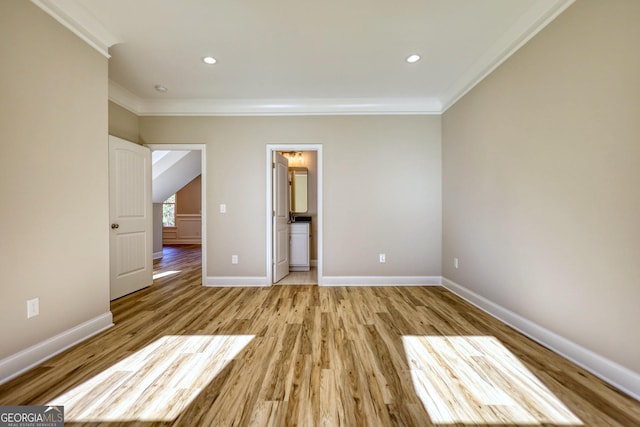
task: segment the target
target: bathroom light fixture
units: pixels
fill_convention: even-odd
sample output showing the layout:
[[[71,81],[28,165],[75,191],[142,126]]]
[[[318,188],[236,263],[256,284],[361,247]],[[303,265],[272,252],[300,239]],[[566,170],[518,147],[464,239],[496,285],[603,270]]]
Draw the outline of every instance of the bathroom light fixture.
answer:
[[[159,92],[164,93],[168,91],[167,87],[164,86],[159,84],[156,84],[154,87],[155,90]]]
[[[217,61],[216,59],[210,56],[208,56],[203,58],[203,62],[205,62],[207,64],[212,65],[216,63]]]
[[[406,58],[406,61],[409,63],[414,63],[420,60],[420,56],[416,54],[413,54]]]
[[[291,164],[304,164],[304,161],[303,152],[289,151],[281,152],[281,154],[287,158]]]

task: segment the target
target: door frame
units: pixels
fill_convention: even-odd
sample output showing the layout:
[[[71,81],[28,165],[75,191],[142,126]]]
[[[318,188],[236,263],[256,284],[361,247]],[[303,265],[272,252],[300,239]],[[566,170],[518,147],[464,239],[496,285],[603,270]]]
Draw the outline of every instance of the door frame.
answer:
[[[202,286],[206,286],[206,278],[207,271],[206,267],[207,261],[207,214],[206,189],[207,185],[206,172],[206,144],[157,144],[154,143],[150,144],[143,144],[152,151],[164,150],[171,151],[201,151],[201,252]]]
[[[266,144],[266,209],[265,213],[266,221],[266,271],[267,285],[273,286],[273,227],[272,223],[273,201],[273,175],[272,171],[273,151],[315,151],[317,155],[317,247],[316,255],[317,257],[317,273],[318,285],[322,287],[323,281],[323,157],[322,144]]]

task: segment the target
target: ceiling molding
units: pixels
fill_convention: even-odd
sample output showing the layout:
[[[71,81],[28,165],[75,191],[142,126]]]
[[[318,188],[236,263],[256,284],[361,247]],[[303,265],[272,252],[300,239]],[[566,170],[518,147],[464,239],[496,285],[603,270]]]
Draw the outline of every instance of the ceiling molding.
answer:
[[[107,30],[104,27],[97,19],[90,14],[75,0],[30,0],[37,6],[87,43],[107,58],[110,58],[109,48],[120,41]]]
[[[109,79],[108,88],[108,96],[109,100],[134,113],[139,115],[142,107],[142,99],[127,89],[115,82]]]
[[[146,116],[179,116],[183,115],[192,116],[259,116],[302,115],[356,115],[379,114],[440,114],[441,110],[440,102],[436,99],[428,98],[404,99],[392,99],[384,98],[378,99],[359,98],[355,99],[244,99],[223,100],[205,99],[173,99],[167,100],[151,99],[143,100],[139,115]]]
[[[535,2],[533,6],[522,16],[479,58],[473,63],[471,67],[450,86],[440,98],[443,108],[443,113],[498,67],[559,15],[575,2],[575,0],[541,0]]]
[[[436,98],[416,98],[396,99],[384,98],[376,99],[372,98],[338,99],[250,99],[242,100],[238,99],[228,100],[202,99],[142,99],[113,81],[109,81],[109,100],[134,113],[139,116],[249,116],[312,115],[372,115],[377,114],[394,115],[411,114],[428,115],[441,113],[441,104]]]

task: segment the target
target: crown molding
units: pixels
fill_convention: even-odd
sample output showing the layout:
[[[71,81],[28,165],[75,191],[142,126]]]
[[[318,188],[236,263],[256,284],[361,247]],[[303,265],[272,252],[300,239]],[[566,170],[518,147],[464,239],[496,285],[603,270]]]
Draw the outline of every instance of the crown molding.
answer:
[[[127,89],[110,79],[109,78],[108,87],[108,96],[109,100],[137,115],[139,115],[142,108],[142,99]]]
[[[139,115],[148,116],[178,116],[182,115],[195,116],[240,116],[244,115],[255,116],[306,115],[356,115],[379,114],[440,114],[441,108],[440,102],[436,99],[430,98],[401,99],[379,98],[346,98],[342,99],[234,99],[226,100],[204,99],[171,99],[167,100],[151,99],[143,100]]]
[[[318,99],[231,99],[227,100],[205,99],[142,99],[117,83],[109,80],[109,100],[139,116],[259,116],[324,115],[400,115],[411,114],[424,115],[441,114],[441,103],[435,98],[386,98]]]
[[[107,58],[111,58],[108,51],[110,47],[120,41],[111,33],[94,17],[90,14],[75,0],[31,0],[34,4],[99,52]]]
[[[454,82],[440,97],[443,113],[498,67],[552,21],[576,1],[574,0],[539,0],[534,2],[533,6],[514,23],[486,52],[473,63],[471,67]]]

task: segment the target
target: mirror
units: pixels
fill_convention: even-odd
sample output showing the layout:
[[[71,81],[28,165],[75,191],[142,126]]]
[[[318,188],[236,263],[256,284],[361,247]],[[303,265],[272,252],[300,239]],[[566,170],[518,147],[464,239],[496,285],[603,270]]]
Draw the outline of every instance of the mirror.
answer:
[[[290,211],[294,213],[306,213],[308,209],[308,200],[307,196],[308,184],[308,170],[304,167],[291,167],[288,169],[289,175],[289,189]]]

